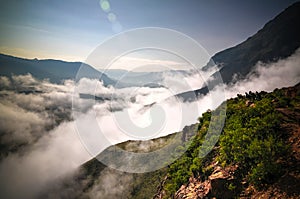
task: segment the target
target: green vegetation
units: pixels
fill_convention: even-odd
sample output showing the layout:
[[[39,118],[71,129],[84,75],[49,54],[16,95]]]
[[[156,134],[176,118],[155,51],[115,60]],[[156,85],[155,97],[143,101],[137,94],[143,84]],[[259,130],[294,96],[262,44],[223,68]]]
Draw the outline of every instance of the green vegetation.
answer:
[[[261,189],[265,184],[270,184],[283,174],[282,164],[283,160],[288,153],[289,147],[286,143],[287,136],[281,127],[284,117],[277,109],[289,107],[291,110],[298,106],[300,101],[299,92],[295,93],[293,98],[286,96],[286,90],[281,90],[277,89],[270,93],[263,92],[257,93],[249,92],[244,96],[239,94],[237,98],[227,100],[226,121],[219,140],[212,151],[204,158],[200,158],[199,155],[203,149],[202,145],[209,128],[210,122],[216,123],[220,122],[213,118],[210,111],[203,114],[199,119],[199,124],[197,128],[197,133],[190,143],[186,145],[187,149],[186,153],[172,164],[168,169],[168,179],[165,184],[164,189],[166,193],[164,197],[169,199],[179,189],[182,184],[186,184],[191,176],[199,177],[204,181],[213,171],[212,161],[216,162],[223,167],[234,165],[238,165],[238,183],[245,181],[247,185],[251,184]],[[233,191],[239,185],[230,182],[228,189]],[[215,111],[224,111],[224,104]],[[211,138],[213,143],[214,138]]]
[[[281,114],[277,113],[274,105],[272,101],[274,96],[263,93],[261,94],[254,94],[250,93],[244,98],[239,98],[228,102],[228,114],[225,128],[219,142],[220,148],[220,153],[218,158],[224,165],[237,164],[241,167],[243,176],[247,178],[249,182],[258,186],[265,183],[271,183],[273,179],[280,174],[280,165],[277,161],[286,154],[287,148],[284,143],[282,132],[280,129],[280,122],[282,118]]]

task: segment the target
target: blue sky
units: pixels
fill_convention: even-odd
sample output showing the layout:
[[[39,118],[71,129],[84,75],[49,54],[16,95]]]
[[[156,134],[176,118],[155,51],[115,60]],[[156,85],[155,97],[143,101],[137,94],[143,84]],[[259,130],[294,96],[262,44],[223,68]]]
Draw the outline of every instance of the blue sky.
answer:
[[[173,29],[188,35],[198,42],[212,55],[220,50],[225,49],[239,43],[255,33],[267,22],[294,2],[293,0],[269,0],[265,1],[259,0],[246,1],[230,0],[213,0],[209,1],[201,0],[108,0],[111,9],[105,11],[101,8],[99,0],[68,0],[64,1],[60,0],[11,0],[9,1],[1,1],[0,12],[0,52],[17,56],[31,58],[49,58],[73,61],[84,61],[87,55],[102,42],[116,33],[123,30],[128,30],[133,28],[150,27],[160,27]],[[109,12],[112,18],[116,17],[115,22],[109,22],[108,17]]]

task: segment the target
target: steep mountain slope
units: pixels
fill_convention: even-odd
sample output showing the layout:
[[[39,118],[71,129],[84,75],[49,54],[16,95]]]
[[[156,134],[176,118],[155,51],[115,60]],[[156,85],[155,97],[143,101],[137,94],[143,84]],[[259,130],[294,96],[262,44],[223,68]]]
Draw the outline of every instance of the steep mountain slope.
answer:
[[[258,62],[268,63],[277,61],[277,60],[286,58],[293,54],[300,46],[300,2],[297,2],[286,9],[272,20],[268,22],[265,26],[254,35],[236,46],[229,48],[214,55],[212,59],[218,66],[220,69],[219,71],[224,83],[227,84],[233,83],[246,77],[251,73]],[[207,94],[209,91],[207,87],[204,87],[193,91],[189,91],[176,95],[186,101],[193,101],[198,96]],[[208,82],[210,88],[213,88],[217,83],[213,81]],[[206,70],[211,66],[213,62],[210,62],[202,69]],[[217,76],[215,73],[213,76]]]
[[[279,59],[287,57],[294,53],[296,49],[300,47],[300,2],[297,2],[286,9],[272,20],[268,22],[265,26],[254,35],[238,45],[220,52],[212,57],[215,63],[221,67],[220,72],[225,83],[229,83],[232,82],[234,74],[239,74],[241,78],[245,77],[253,68],[255,64],[259,61],[267,63],[268,62],[275,61]]]
[[[19,58],[7,55],[0,54],[0,75],[10,76],[12,75],[21,75],[29,73],[33,75],[36,79],[49,79],[53,83],[60,83],[64,80],[69,79],[75,79],[79,68],[83,75],[81,76],[87,76],[97,78],[101,77],[105,85],[115,84],[115,81],[111,79],[104,74],[101,73],[92,67],[86,64],[82,64],[81,62],[68,62],[57,60],[38,60],[34,59],[34,60]],[[81,69],[79,67],[83,66]]]

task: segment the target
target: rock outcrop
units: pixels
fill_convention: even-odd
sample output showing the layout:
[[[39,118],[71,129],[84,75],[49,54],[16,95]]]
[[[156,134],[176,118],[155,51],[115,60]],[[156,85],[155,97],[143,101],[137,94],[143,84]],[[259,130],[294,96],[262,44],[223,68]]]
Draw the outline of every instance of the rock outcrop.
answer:
[[[182,185],[180,189],[176,192],[175,197],[177,199],[186,199],[207,198],[205,197],[212,198],[232,198],[233,196],[232,192],[228,188],[228,184],[235,180],[234,174],[238,167],[237,165],[232,166],[224,168],[221,167],[216,165],[215,164],[213,173],[209,176],[207,180],[201,181],[201,177],[193,178],[195,177],[190,177],[189,182],[187,185]]]

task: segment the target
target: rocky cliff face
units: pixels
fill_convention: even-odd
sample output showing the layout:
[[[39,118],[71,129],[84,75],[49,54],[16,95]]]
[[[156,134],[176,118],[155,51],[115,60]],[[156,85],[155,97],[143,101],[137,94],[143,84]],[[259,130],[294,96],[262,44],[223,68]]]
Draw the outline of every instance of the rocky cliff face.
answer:
[[[188,184],[184,185],[182,185],[180,189],[176,192],[175,197],[177,199],[190,199],[210,197],[225,198],[230,198],[234,197],[234,193],[231,191],[227,189],[227,184],[230,183],[235,180],[234,173],[237,169],[237,165],[236,165],[229,167],[223,168],[219,166],[218,167],[216,163],[212,165],[212,167],[214,169],[213,173],[209,176],[207,180],[202,181],[200,177],[196,178],[194,177],[190,177]]]

